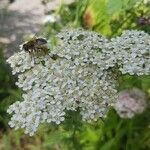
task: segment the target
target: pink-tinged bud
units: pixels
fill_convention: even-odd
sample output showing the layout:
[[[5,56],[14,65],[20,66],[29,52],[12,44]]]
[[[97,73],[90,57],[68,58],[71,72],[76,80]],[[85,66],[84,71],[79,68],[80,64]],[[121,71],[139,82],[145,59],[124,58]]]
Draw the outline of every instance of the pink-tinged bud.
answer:
[[[141,113],[145,110],[147,102],[146,104],[146,98],[145,93],[138,89],[136,88],[134,88],[130,90],[125,90],[120,92],[119,95],[118,100],[115,105],[115,109],[120,117],[123,118],[131,118],[135,116],[136,114],[140,114]]]

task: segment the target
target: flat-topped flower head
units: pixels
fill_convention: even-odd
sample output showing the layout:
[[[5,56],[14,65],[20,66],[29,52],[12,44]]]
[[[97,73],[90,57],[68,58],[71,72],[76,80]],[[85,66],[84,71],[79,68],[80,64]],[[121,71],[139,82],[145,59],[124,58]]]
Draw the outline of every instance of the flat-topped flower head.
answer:
[[[66,110],[75,111],[79,110],[82,117],[82,120],[90,122],[91,120],[95,121],[105,116],[108,110],[109,106],[113,104],[116,101],[117,97],[115,86],[116,86],[116,82],[110,69],[113,64],[114,63],[110,63],[111,59],[103,48],[108,41],[104,38],[95,33],[82,30],[72,30],[74,31],[63,32],[58,35],[59,39],[56,47],[44,56],[34,56],[34,60],[32,63],[30,53],[23,51],[15,54],[8,59],[8,63],[10,63],[14,73],[18,73],[18,81],[15,83],[25,92],[22,96],[24,101],[15,103],[9,107],[8,112],[13,115],[9,124],[11,127],[20,128],[24,128],[26,133],[33,135],[39,125],[44,122],[60,124],[65,118]]]

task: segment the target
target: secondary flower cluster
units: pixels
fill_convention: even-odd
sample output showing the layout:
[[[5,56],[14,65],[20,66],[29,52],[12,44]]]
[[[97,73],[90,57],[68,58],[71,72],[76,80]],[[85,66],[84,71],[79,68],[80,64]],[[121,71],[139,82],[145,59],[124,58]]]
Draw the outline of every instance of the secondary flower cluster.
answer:
[[[116,53],[117,61],[117,62],[119,66],[119,70],[124,74],[129,73],[127,74],[134,75],[148,75],[150,72],[150,36],[143,31],[140,31],[132,30],[130,31],[124,31],[122,35],[111,40],[111,46],[113,47],[113,51]]]
[[[135,116],[136,114],[140,114],[141,113],[145,110],[147,102],[146,104],[146,98],[145,93],[138,89],[135,88],[131,90],[125,90],[120,92],[119,95],[117,103],[115,104],[115,108],[117,112],[121,118],[131,118]]]
[[[147,54],[150,38],[146,33],[138,31],[127,31],[120,37],[118,37],[110,41],[94,32],[86,31],[79,29],[78,30],[64,31],[57,35],[58,39],[58,43],[57,46],[44,56],[32,56],[24,51],[19,52],[10,57],[7,61],[11,66],[13,70],[13,74],[18,74],[18,82],[16,83],[24,92],[23,96],[23,101],[18,101],[9,107],[8,112],[13,115],[9,123],[10,127],[20,128],[24,128],[26,133],[33,135],[40,123],[45,122],[54,122],[59,125],[65,118],[65,114],[67,110],[75,111],[79,110],[83,120],[88,122],[94,120],[95,122],[98,118],[105,117],[106,113],[108,110],[109,106],[114,104],[118,98],[116,88],[117,82],[116,78],[118,74],[114,69],[118,68],[122,73],[139,74],[137,75],[149,73],[149,68],[146,63],[144,68],[137,64],[140,60],[149,61]],[[134,52],[137,56],[131,62],[130,54]],[[142,48],[146,48],[141,54],[139,47]],[[141,41],[138,47],[136,41]],[[130,64],[128,69],[127,67],[128,63]],[[137,70],[135,70],[137,66]]]

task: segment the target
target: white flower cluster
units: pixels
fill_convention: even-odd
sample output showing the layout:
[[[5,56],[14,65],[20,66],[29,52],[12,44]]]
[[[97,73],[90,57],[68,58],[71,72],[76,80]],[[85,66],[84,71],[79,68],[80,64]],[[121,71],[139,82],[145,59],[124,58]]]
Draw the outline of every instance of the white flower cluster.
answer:
[[[54,54],[58,53],[59,57],[64,57],[67,59],[73,59],[75,62],[78,61],[82,64],[90,64],[90,63],[98,66],[101,70],[105,70],[109,68],[114,66],[116,62],[116,59],[114,51],[111,50],[111,45],[109,45],[109,41],[105,38],[101,36],[94,32],[90,31],[85,31],[81,29],[77,29],[79,30],[72,30],[68,32],[69,31],[65,30],[59,34],[57,35],[58,39],[60,39],[60,45],[62,45],[56,48],[56,49],[51,52]]]
[[[124,31],[122,35],[111,40],[111,45],[114,52],[115,53],[116,53],[117,64],[119,65],[119,70],[124,74],[128,73],[131,75],[148,75],[150,72],[150,36],[146,33],[142,31],[130,30],[132,31],[126,30],[128,31]]]
[[[114,107],[121,118],[131,118],[135,116],[136,114],[140,114],[141,113],[145,110],[147,102],[146,104],[146,98],[145,93],[144,93],[140,90],[136,88],[135,88],[131,90],[125,90],[119,93],[118,101],[116,103]]]
[[[99,118],[104,117],[107,111],[108,111],[108,107],[116,101],[117,97],[115,86],[116,86],[116,82],[112,73],[111,72],[110,67],[113,66],[113,60],[106,50],[104,50],[105,43],[107,43],[106,39],[100,36],[95,33],[82,30],[76,30],[69,32],[65,31],[58,35],[59,39],[57,48],[56,47],[45,56],[37,57],[35,55],[34,61],[30,54],[23,51],[17,53],[8,59],[8,63],[10,63],[14,74],[18,72],[18,82],[16,83],[18,87],[22,88],[25,93],[22,96],[24,101],[20,102],[18,101],[9,107],[8,112],[13,115],[9,124],[11,127],[20,128],[24,128],[26,133],[33,135],[37,128],[40,123],[45,122],[54,122],[59,125],[65,118],[66,109],[67,110],[75,111],[79,109],[83,120],[88,121],[95,120],[95,121]]]
[[[80,29],[69,31],[66,30],[57,35],[58,39],[57,46],[44,56],[34,56],[34,60],[30,55],[30,54],[24,51],[19,52],[10,57],[7,61],[11,66],[13,70],[13,74],[18,74],[18,82],[16,83],[24,92],[22,102],[17,102],[9,107],[8,112],[13,115],[9,123],[11,127],[20,128],[24,128],[26,133],[33,135],[40,123],[45,122],[54,122],[59,125],[65,118],[65,114],[67,110],[75,111],[79,110],[83,120],[88,122],[105,116],[109,106],[114,104],[118,98],[116,88],[116,73],[118,72],[113,70],[117,68],[123,73],[135,74],[140,75],[149,73],[149,68],[148,64],[149,60],[149,52],[150,36],[143,32],[139,31],[127,31],[122,34],[121,37],[117,37],[109,41],[105,38],[93,32],[92,32]]]

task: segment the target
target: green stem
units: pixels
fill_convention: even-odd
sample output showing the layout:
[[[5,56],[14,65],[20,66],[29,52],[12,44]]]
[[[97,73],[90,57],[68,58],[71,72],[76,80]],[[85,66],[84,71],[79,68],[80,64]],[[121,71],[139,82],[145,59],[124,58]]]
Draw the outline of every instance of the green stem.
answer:
[[[76,150],[80,150],[78,149],[82,150],[81,144],[80,143],[78,139],[76,134],[78,130],[78,117],[77,119],[78,115],[77,117],[77,112],[75,112],[72,117],[73,133],[72,131],[72,133],[71,140],[72,138],[73,148]]]

